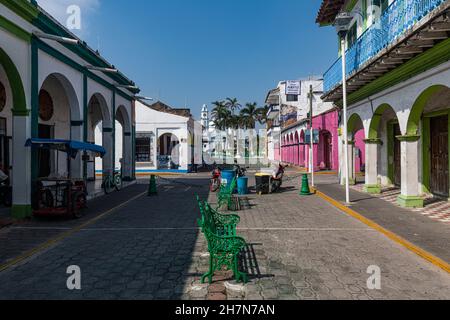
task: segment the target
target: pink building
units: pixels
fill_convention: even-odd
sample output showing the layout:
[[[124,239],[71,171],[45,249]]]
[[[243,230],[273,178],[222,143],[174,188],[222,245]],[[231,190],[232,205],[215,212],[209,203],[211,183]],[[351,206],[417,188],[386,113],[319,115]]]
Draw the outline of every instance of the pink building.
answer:
[[[339,171],[339,134],[338,130],[339,114],[335,108],[313,118],[313,129],[319,131],[319,144],[314,144],[314,167],[315,171],[326,170]],[[305,136],[310,133],[308,128],[303,121],[298,123],[298,127],[286,130],[282,137],[282,161],[297,166],[303,167],[309,169],[309,157],[310,145],[305,145]],[[355,147],[356,152],[355,161],[355,166],[356,172],[360,172],[364,168],[365,158],[364,132],[362,130],[355,135]]]

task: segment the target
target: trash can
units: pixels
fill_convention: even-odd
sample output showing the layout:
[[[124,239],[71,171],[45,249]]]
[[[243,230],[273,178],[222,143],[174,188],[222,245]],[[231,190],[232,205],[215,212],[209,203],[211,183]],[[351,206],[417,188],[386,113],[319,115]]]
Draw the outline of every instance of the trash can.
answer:
[[[241,195],[247,195],[248,193],[248,177],[241,177],[237,179],[238,194]]]
[[[227,186],[228,189],[230,187],[233,180],[235,176],[235,172],[230,170],[223,170],[221,174],[222,185]]]
[[[269,194],[270,192],[270,181],[271,175],[264,173],[259,173],[255,175],[256,181],[256,193],[261,195],[262,194]]]

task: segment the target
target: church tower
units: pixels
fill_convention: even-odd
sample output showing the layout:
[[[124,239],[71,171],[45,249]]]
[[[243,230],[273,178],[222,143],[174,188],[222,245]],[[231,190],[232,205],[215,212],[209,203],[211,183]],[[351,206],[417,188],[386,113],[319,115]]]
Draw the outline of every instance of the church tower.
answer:
[[[206,104],[204,104],[201,113],[201,123],[204,128],[204,129],[207,133],[209,129],[209,115],[208,108]]]

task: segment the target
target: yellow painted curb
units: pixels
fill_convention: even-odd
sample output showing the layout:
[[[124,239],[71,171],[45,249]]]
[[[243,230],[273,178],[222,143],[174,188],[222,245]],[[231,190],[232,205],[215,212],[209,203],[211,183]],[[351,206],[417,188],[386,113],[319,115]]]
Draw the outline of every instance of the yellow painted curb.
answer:
[[[378,231],[390,239],[406,248],[422,258],[430,262],[434,265],[440,268],[450,274],[450,266],[447,262],[420,248],[410,242],[390,231],[384,228],[378,224],[371,220],[365,217],[336,200],[319,191],[316,189],[314,189],[315,194],[328,202],[340,210],[353,217],[370,227]]]
[[[93,224],[103,218],[115,212],[121,208],[125,206],[131,202],[147,194],[147,191],[140,194],[113,208],[86,222],[49,240],[42,244],[16,257],[7,263],[0,266],[0,273],[21,262],[57,244],[68,237]]]

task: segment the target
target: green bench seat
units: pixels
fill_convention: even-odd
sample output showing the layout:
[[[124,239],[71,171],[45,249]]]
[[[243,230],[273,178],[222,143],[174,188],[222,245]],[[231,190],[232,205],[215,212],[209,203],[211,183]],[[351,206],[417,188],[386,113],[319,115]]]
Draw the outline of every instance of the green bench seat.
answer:
[[[211,283],[215,271],[221,271],[224,267],[228,270],[232,270],[236,281],[247,283],[248,279],[247,274],[239,271],[239,256],[241,252],[247,245],[246,241],[241,237],[236,236],[236,228],[241,218],[236,215],[224,215],[212,209],[208,203],[200,201],[197,197],[202,217],[198,219],[198,223],[208,243],[208,250],[210,254],[209,270],[206,274],[202,276],[201,282],[204,283],[206,279]]]

